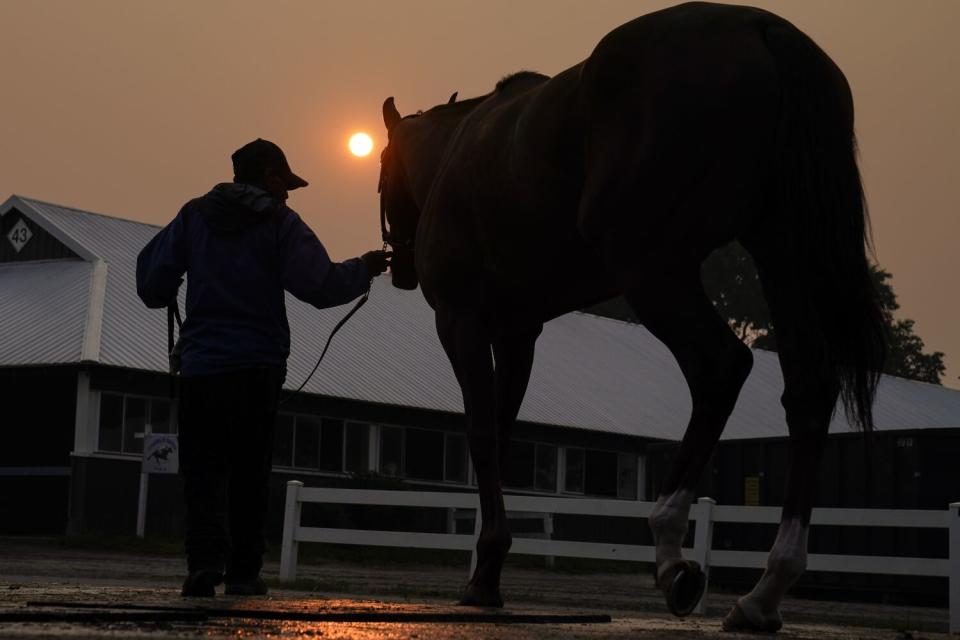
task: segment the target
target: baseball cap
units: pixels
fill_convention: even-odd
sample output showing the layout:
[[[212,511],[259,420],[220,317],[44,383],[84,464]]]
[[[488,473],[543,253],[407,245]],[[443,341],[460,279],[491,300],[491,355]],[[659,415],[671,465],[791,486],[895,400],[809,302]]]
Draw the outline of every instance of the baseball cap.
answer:
[[[231,155],[233,165],[235,180],[242,182],[251,182],[259,178],[265,169],[269,167],[278,171],[286,180],[288,190],[309,186],[307,182],[292,172],[284,154],[278,145],[272,142],[259,138],[241,147]]]

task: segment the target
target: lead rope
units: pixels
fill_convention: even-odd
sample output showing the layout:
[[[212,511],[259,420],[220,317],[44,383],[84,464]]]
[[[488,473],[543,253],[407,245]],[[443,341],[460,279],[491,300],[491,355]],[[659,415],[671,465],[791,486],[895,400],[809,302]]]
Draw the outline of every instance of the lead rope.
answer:
[[[168,361],[169,371],[171,375],[170,382],[170,394],[171,400],[175,400],[177,396],[177,387],[178,377],[180,370],[180,353],[178,347],[179,340],[174,340],[174,321],[178,330],[182,332],[182,320],[179,309],[178,301],[175,296],[173,300],[167,308]]]
[[[367,301],[369,297],[372,283],[372,278],[363,295],[354,306],[337,324],[332,330],[320,355],[315,365],[309,374],[300,386],[294,391],[290,393],[277,404],[281,406],[291,399],[304,388],[317,370],[325,355],[331,343],[334,336],[339,330]]]
[[[179,352],[174,350],[178,343],[174,338],[174,321],[177,327],[182,330],[182,321],[176,299],[167,308],[167,320],[168,356],[170,363],[170,399],[176,399],[178,376],[180,367]],[[335,326],[331,332],[321,353],[315,365],[303,383],[294,391],[278,403],[278,406],[283,405],[303,389],[317,370],[325,355],[331,343],[334,336],[342,327],[367,301],[369,297],[372,283],[372,278],[363,295],[354,306]]]

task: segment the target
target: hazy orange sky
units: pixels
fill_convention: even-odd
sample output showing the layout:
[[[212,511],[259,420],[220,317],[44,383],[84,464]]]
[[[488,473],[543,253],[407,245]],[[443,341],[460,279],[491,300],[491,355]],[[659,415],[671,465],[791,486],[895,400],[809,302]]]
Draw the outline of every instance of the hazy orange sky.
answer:
[[[523,68],[554,74],[585,58],[602,35],[631,18],[675,3],[654,1],[491,0],[300,2],[0,0],[0,83],[0,201],[13,193],[156,224],[169,222],[184,201],[231,177],[230,152],[255,137],[269,138],[284,147],[293,169],[312,184],[292,194],[290,203],[315,230],[338,260],[378,246],[377,153],[384,141],[379,105],[392,94],[403,114],[441,102],[457,89],[463,97],[487,93],[502,75]],[[960,387],[960,303],[954,278],[960,269],[958,211],[960,128],[960,1],[758,0],[752,3],[785,16],[817,41],[845,71],[854,91],[864,175],[880,265],[893,273],[902,316],[913,318],[928,348],[947,352],[947,385]],[[355,159],[346,151],[347,136],[358,129],[372,133],[376,151],[366,159]]]

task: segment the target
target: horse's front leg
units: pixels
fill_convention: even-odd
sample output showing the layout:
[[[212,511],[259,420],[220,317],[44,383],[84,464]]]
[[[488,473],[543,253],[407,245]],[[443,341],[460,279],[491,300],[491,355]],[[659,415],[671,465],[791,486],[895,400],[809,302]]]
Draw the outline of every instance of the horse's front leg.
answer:
[[[477,542],[477,565],[459,604],[502,607],[503,603],[499,588],[501,571],[505,557],[511,545],[511,538],[504,508],[500,482],[499,439],[497,425],[495,379],[489,334],[477,318],[469,314],[453,310],[438,309],[436,317],[438,334],[454,370],[462,391],[467,422],[467,436],[478,484],[482,522],[481,530]]]
[[[499,337],[492,343],[495,368],[496,415],[498,433],[501,476],[504,472],[513,428],[528,385],[533,362],[536,341],[542,331],[544,325],[540,324],[525,331]]]

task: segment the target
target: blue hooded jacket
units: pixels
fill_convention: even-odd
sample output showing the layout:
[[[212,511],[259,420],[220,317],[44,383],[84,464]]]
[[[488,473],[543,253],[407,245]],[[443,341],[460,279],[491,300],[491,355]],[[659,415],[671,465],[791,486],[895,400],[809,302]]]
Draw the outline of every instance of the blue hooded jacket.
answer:
[[[139,254],[137,264],[137,293],[149,308],[165,307],[174,300],[183,277],[187,273],[186,316],[181,334],[183,376],[207,375],[262,365],[283,365],[289,353],[290,337],[283,290],[316,307],[323,308],[345,304],[368,290],[370,278],[366,265],[357,257],[338,264],[331,261],[323,245],[297,213],[259,187],[238,183],[222,183],[205,195],[188,202],[173,220],[153,238]]]

